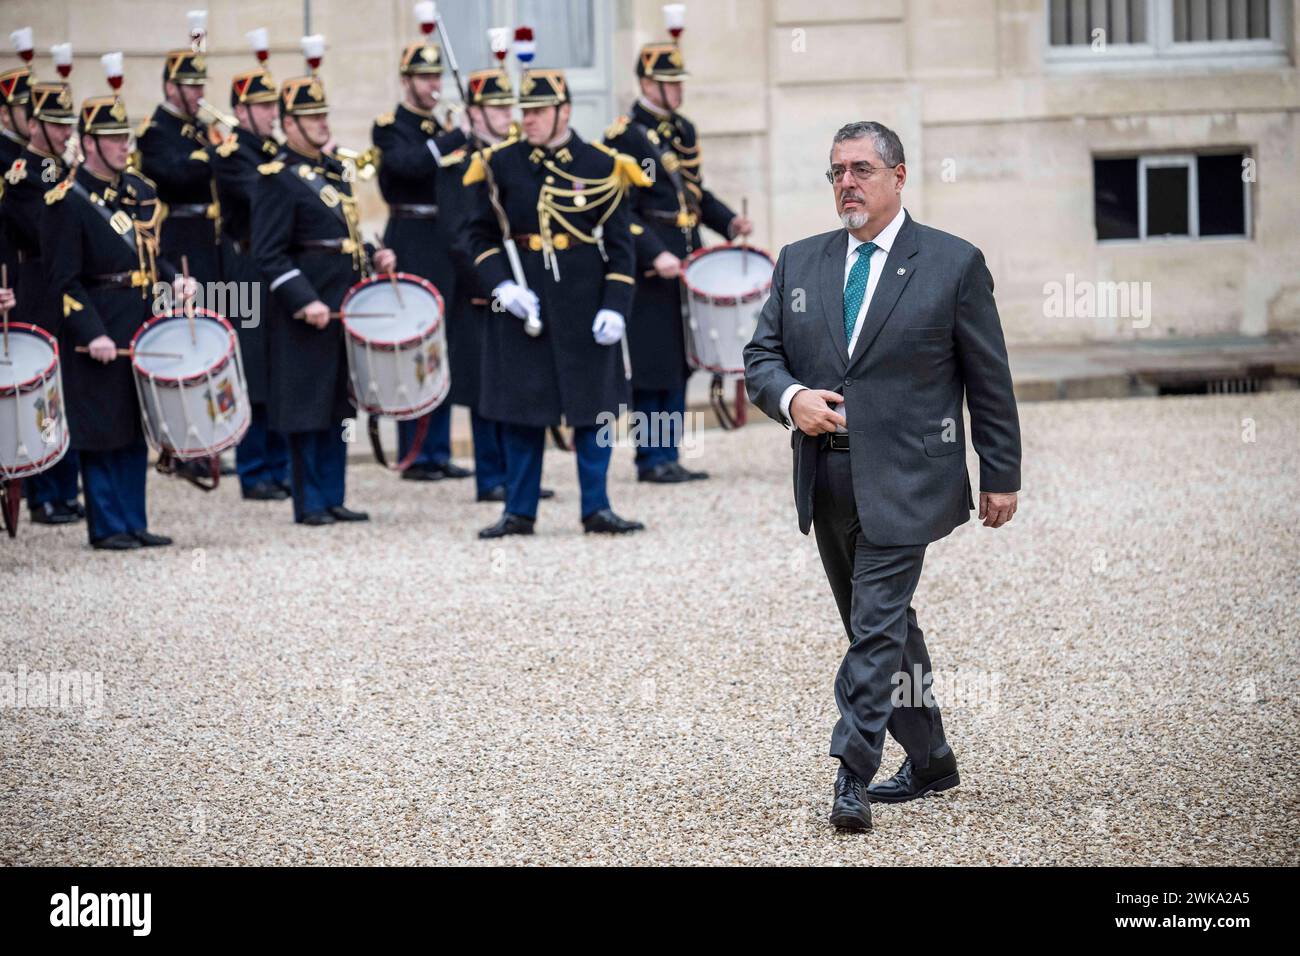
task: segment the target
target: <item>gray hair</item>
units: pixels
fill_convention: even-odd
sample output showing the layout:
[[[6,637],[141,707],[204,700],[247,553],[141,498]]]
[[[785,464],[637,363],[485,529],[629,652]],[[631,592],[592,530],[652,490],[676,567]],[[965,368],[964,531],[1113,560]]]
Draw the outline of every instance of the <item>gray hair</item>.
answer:
[[[894,166],[905,162],[904,150],[901,141],[896,133],[882,124],[872,121],[857,121],[842,126],[835,134],[832,145],[832,154],[835,145],[844,141],[871,137],[874,148],[884,165]]]

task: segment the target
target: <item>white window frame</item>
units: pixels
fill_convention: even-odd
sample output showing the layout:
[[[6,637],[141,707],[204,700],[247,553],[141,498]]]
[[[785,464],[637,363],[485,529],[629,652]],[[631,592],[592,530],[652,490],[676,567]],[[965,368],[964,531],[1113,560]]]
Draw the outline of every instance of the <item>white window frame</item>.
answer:
[[[1175,42],[1173,38],[1173,0],[1146,0],[1146,43],[1107,43],[1102,51],[1095,51],[1090,43],[1059,46],[1051,44],[1051,0],[1043,0],[1045,63],[1053,72],[1083,72],[1099,70],[1122,70],[1183,71],[1190,68],[1213,69],[1245,69],[1290,65],[1287,42],[1290,4],[1287,0],[1269,0],[1269,39]]]
[[[1199,214],[1198,203],[1197,158],[1195,154],[1158,154],[1154,155],[1139,155],[1138,160],[1138,193],[1139,241],[1185,241],[1199,238]],[[1161,234],[1153,237],[1148,234],[1148,196],[1147,173],[1150,169],[1173,168],[1182,167],[1188,170],[1187,192],[1188,222],[1188,231],[1186,235]]]
[[[1249,241],[1253,234],[1253,223],[1251,183],[1242,178],[1243,200],[1243,233],[1200,236],[1198,159],[1205,156],[1218,155],[1238,155],[1252,159],[1252,152],[1246,146],[1221,149],[1209,149],[1186,153],[1153,153],[1137,155],[1138,198],[1138,236],[1134,238],[1119,238],[1097,239],[1099,245],[1129,245],[1167,242],[1174,243],[1228,241]],[[1188,167],[1188,217],[1189,233],[1185,235],[1149,235],[1147,230],[1148,210],[1147,169],[1183,166]],[[1131,157],[1097,154],[1092,159],[1118,159]],[[1097,185],[1093,180],[1094,202]]]

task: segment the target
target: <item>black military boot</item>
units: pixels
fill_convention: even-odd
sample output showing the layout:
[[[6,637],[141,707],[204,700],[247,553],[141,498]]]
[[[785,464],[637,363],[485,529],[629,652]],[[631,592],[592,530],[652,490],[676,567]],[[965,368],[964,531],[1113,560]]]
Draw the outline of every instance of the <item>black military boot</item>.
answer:
[[[507,512],[493,525],[479,531],[477,536],[481,539],[493,539],[511,535],[532,535],[534,531],[535,519],[519,515],[515,515]]]
[[[641,522],[625,519],[619,516],[608,508],[597,511],[582,519],[584,533],[594,533],[623,534],[645,529]]]
[[[931,755],[929,765],[923,770],[915,769],[910,758],[905,759],[898,772],[887,780],[872,784],[867,790],[868,801],[889,803],[900,803],[956,787],[959,782],[955,755],[950,747],[948,753],[941,757]]]
[[[833,806],[829,822],[838,829],[853,831],[864,831],[870,829],[872,825],[869,803],[863,798],[864,783],[861,779],[841,765],[835,782]]]

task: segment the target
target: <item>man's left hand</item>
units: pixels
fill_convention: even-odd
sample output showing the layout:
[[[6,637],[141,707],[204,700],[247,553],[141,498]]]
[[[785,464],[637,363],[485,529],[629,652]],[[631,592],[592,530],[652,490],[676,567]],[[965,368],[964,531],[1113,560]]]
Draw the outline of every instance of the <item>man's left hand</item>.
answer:
[[[381,273],[391,273],[395,271],[397,260],[395,252],[391,249],[387,248],[383,248],[375,251],[373,258],[373,262],[377,271]]]
[[[979,518],[983,520],[984,527],[999,528],[1010,521],[1016,512],[1018,493],[994,493],[980,492]]]
[[[734,238],[742,236],[749,236],[753,230],[753,221],[746,217],[737,215],[732,219],[728,229],[730,237]]]

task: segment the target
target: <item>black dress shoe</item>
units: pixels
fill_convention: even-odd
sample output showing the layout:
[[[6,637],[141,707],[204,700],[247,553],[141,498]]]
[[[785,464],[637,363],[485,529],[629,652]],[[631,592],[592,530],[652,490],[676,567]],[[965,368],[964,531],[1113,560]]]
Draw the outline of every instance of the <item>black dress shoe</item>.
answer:
[[[313,512],[305,515],[300,519],[298,519],[298,523],[309,526],[324,526],[334,524],[336,520],[333,514],[326,512]]]
[[[169,537],[150,533],[146,530],[133,532],[133,535],[140,544],[145,547],[161,547],[173,545],[173,540]]]
[[[870,829],[872,825],[869,803],[863,799],[864,782],[842,766],[835,781],[833,805],[829,823],[841,830],[862,831]]]
[[[620,534],[634,532],[646,528],[641,522],[624,519],[616,514],[610,509],[604,508],[582,519],[584,533],[597,533]]]
[[[85,519],[85,511],[84,507],[80,501],[75,498],[63,503],[63,507],[67,510],[75,514],[77,519]]]
[[[272,484],[284,492],[287,498],[292,495],[292,486],[290,482],[277,480],[272,482]]]
[[[687,472],[674,467],[674,463],[665,462],[643,471],[639,471],[637,479],[639,482],[660,483],[668,484],[675,483],[681,483],[691,480]]]
[[[43,504],[31,507],[29,511],[32,522],[37,524],[56,525],[73,523],[81,519],[64,505],[47,502]]]
[[[477,536],[481,539],[492,539],[499,538],[509,535],[534,535],[535,518],[511,514],[507,512],[493,525],[479,531]]]
[[[108,536],[91,542],[92,548],[100,550],[121,551],[138,549],[142,547],[141,543],[134,535],[123,533]]]
[[[441,470],[435,466],[417,465],[412,465],[401,472],[400,479],[410,481],[435,481],[442,480],[444,476]]]
[[[443,477],[450,479],[460,479],[472,477],[474,473],[471,469],[466,469],[449,461],[440,465],[434,467],[441,471]]]
[[[369,520],[369,516],[367,512],[355,511],[343,506],[335,506],[328,509],[329,513],[336,520],[342,522],[365,522]]]
[[[476,500],[479,502],[495,502],[504,503],[507,499],[507,489],[503,484],[484,492],[477,493]],[[539,491],[539,499],[544,500],[554,498],[555,493],[552,489],[542,488]]]
[[[896,774],[887,780],[872,784],[867,791],[869,801],[888,803],[901,803],[955,787],[959,782],[955,755],[950,748],[948,754],[940,758],[931,755],[929,765],[923,770],[915,769],[909,756]]]
[[[670,467],[679,475],[685,476],[685,480],[693,481],[706,480],[709,478],[709,473],[705,471],[692,471],[687,469],[677,461],[669,463]]]
[[[289,493],[277,484],[267,481],[257,483],[246,488],[242,489],[242,497],[246,500],[271,501],[280,501],[285,500],[289,497]]]

